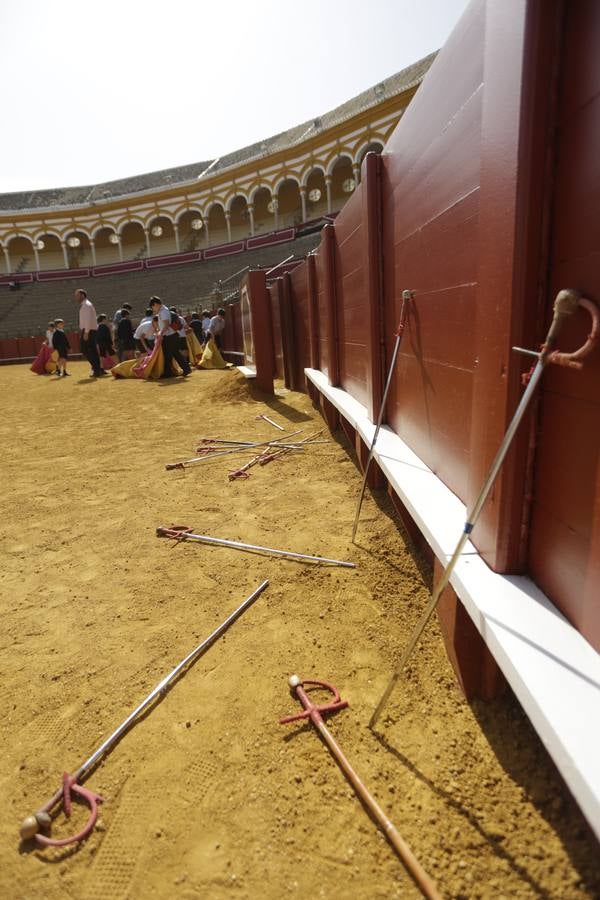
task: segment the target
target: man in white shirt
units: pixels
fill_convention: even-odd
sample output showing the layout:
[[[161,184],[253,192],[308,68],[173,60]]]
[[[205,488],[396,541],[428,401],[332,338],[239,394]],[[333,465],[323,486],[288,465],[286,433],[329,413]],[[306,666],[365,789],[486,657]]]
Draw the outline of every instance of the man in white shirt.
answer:
[[[87,296],[87,292],[82,289],[76,289],[74,295],[75,299],[79,304],[79,313],[80,345],[82,354],[86,357],[92,367],[92,377],[101,377],[107,374],[101,367],[100,360],[98,353],[96,340],[97,324],[97,316],[95,308]]]
[[[222,341],[221,336],[225,326],[225,308],[219,308],[216,316],[212,317],[208,329],[208,334],[213,337],[218,348],[222,349]]]
[[[178,334],[171,326],[171,311],[164,305],[159,297],[153,296],[150,300],[150,305],[154,314],[158,316],[158,334],[161,335],[164,358],[164,378],[174,377],[171,363],[174,358],[183,371],[183,376],[188,376],[191,371],[190,365],[180,353],[178,344],[179,340]]]

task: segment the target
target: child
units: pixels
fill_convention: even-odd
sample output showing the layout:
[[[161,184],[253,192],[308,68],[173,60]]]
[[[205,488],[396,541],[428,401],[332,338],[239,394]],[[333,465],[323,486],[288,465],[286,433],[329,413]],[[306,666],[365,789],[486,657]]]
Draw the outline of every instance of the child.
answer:
[[[190,329],[185,320],[178,312],[175,306],[170,307],[171,317],[171,325],[178,335],[178,340],[179,352],[187,361],[189,357],[186,335],[186,331]]]
[[[203,339],[203,343],[207,342],[209,337],[209,333],[208,335],[211,320],[211,316],[209,311],[205,309],[202,312],[202,321]]]
[[[53,334],[55,330],[55,325],[54,321],[50,321],[47,326],[46,337],[46,344],[52,351],[53,347]]]
[[[66,378],[69,374],[66,369],[68,358],[68,352],[70,345],[67,337],[64,331],[64,320],[59,318],[54,321],[55,329],[52,337],[53,343],[53,348],[58,352],[57,370],[56,374],[60,377],[62,368],[62,376]]]
[[[53,336],[55,329],[55,325],[54,321],[50,321],[47,325],[46,338],[46,342],[51,354],[54,350],[53,341]],[[57,368],[52,374],[60,375],[60,370]]]
[[[146,311],[145,317],[140,322],[134,333],[135,346],[138,353],[145,355],[153,349],[155,341],[155,336],[156,330],[154,326],[154,320],[158,321],[157,317],[153,317],[152,308],[149,307]]]
[[[107,322],[107,318],[106,314],[101,314],[97,316],[98,327],[97,332],[97,339],[98,351],[100,358],[113,356],[115,352],[112,341],[112,336],[110,328]]]
[[[128,309],[124,307],[121,311],[121,318],[117,326],[117,343],[120,359],[124,356],[127,360],[132,358],[135,345],[134,338],[134,332],[130,318],[130,314]]]
[[[119,361],[123,361],[125,350],[118,336],[118,326],[122,318],[123,311],[126,310],[130,317],[132,308],[130,304],[124,302],[123,307],[117,310],[113,319],[113,325],[114,337],[116,344]]]
[[[189,324],[200,344],[204,343],[203,342],[203,331],[202,322],[197,312],[192,312],[190,322]]]

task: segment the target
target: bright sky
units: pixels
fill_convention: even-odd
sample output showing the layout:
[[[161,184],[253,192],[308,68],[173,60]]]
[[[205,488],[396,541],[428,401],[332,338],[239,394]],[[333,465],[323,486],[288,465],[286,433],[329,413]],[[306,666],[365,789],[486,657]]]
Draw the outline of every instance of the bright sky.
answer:
[[[97,0],[92,4],[79,0],[0,1],[0,76],[4,130],[0,144],[0,192],[91,184],[213,158],[280,132],[329,110],[442,46],[469,0],[231,0]]]

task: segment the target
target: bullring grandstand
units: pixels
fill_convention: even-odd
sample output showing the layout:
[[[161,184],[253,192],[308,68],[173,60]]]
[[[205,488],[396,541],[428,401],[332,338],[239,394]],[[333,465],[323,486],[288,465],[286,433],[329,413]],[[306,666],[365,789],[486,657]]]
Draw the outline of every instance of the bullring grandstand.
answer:
[[[284,132],[215,159],[95,185],[0,194],[0,340],[43,336],[48,318],[61,314],[69,329],[75,325],[75,311],[70,300],[74,281],[83,285],[105,311],[125,301],[141,303],[150,293],[162,294],[185,309],[236,299],[237,275],[250,267],[272,268],[284,260],[301,258],[316,246],[322,225],[336,216],[359,182],[361,162],[368,151],[380,152],[415,93],[434,58],[433,53],[328,112]],[[28,357],[12,345],[0,345],[0,359]]]

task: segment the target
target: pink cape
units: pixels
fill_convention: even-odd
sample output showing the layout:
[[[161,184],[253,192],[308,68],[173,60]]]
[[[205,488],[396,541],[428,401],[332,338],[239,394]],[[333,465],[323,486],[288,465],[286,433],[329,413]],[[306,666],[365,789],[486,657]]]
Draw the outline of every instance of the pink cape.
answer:
[[[43,344],[38,354],[31,365],[30,370],[36,374],[41,375],[49,374],[46,369],[46,365],[52,356],[53,350],[45,344]]]

